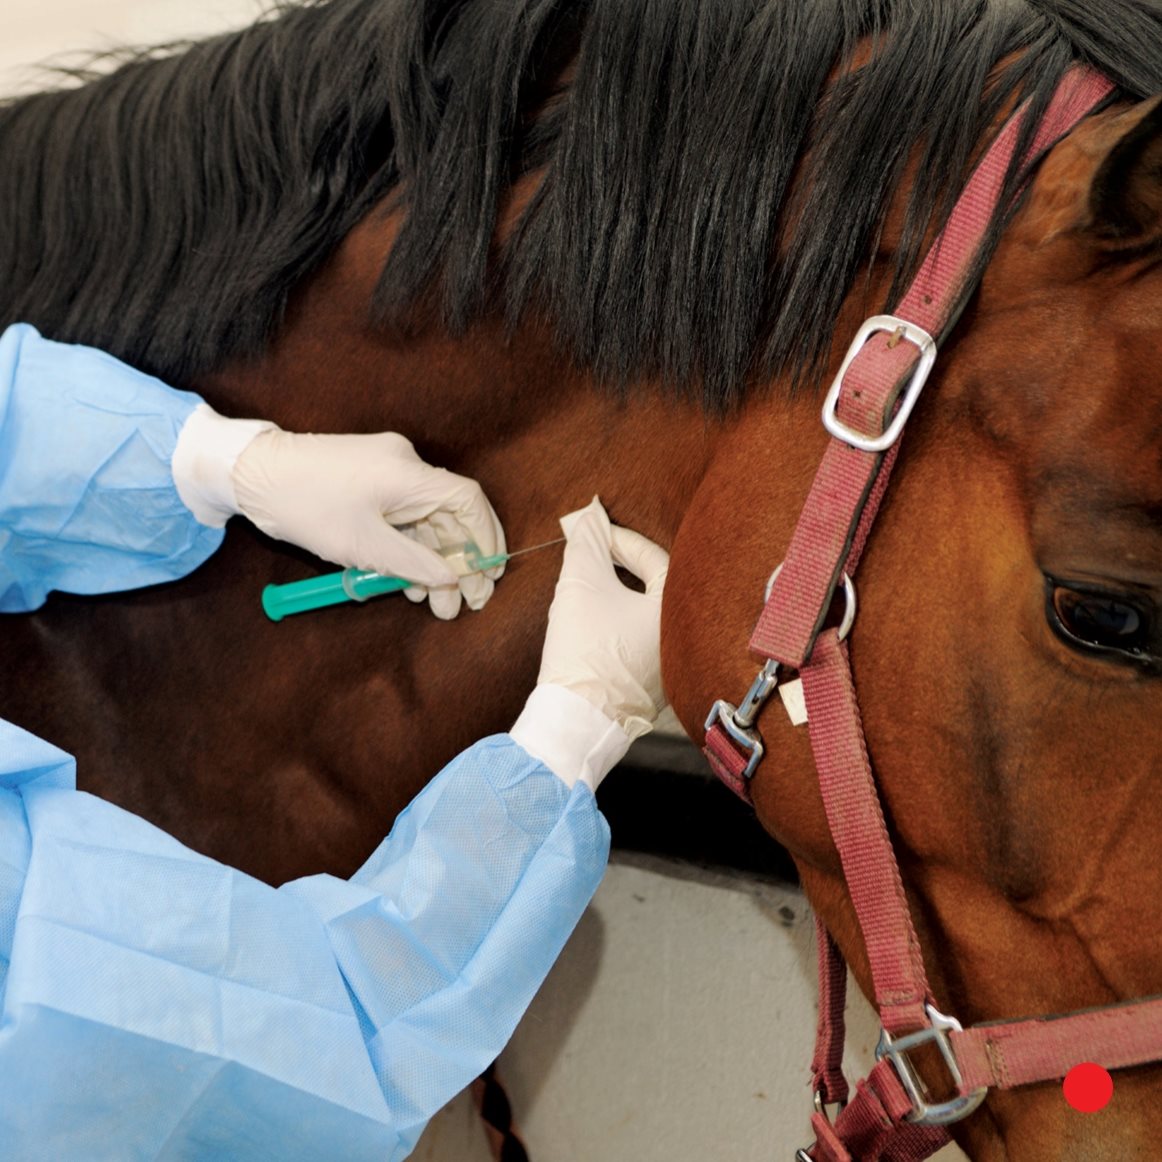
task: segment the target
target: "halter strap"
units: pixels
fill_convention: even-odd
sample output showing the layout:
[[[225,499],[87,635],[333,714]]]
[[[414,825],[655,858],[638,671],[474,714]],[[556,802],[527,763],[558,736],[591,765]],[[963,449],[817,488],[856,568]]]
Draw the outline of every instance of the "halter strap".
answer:
[[[896,330],[888,323],[869,333],[865,324],[831,392],[825,414],[832,435],[778,577],[753,634],[749,648],[795,669],[806,663],[845,564],[848,574],[853,573],[894,465],[904,416],[894,416],[897,435],[886,448],[869,447],[883,436],[901,395],[909,411],[924,383],[909,375],[917,365],[917,337],[941,338],[954,321],[971,285],[979,256],[1001,199],[1026,118],[1024,112],[1010,119],[971,176],[950,217],[893,316],[881,316],[902,325]],[[1110,82],[1088,70],[1074,69],[1065,75],[1037,130],[1025,159],[1026,163],[1047,151],[1113,90]]]
[[[1065,1015],[979,1025],[951,1037],[966,1087],[1011,1088],[1026,1084],[1060,1078],[1098,1045],[1099,1049],[1092,1059],[1108,1069],[1123,1068],[1158,1060],[1162,1036],[1162,996]]]
[[[832,1125],[824,1104],[843,1100],[848,1090],[842,1072],[844,964],[833,941],[820,929],[820,1017],[813,1071],[817,1094],[816,1144],[798,1157],[819,1162],[909,1162],[926,1158],[950,1139],[944,1125],[975,1110],[990,1085],[1014,1085],[1061,1076],[1077,1061],[1080,1042],[1102,1028],[1111,1067],[1157,1059],[1162,1038],[1162,999],[1068,1017],[985,1026],[966,1032],[936,1010],[869,761],[846,649],[837,630],[821,630],[841,575],[854,573],[898,455],[899,438],[935,358],[936,339],[949,331],[972,287],[986,239],[1005,191],[1028,114],[1027,107],[1005,125],[975,172],[895,314],[869,320],[860,331],[828,396],[823,419],[832,435],[789,548],[749,644],[769,660],[739,709],[720,700],[707,720],[706,752],[716,773],[749,803],[749,781],[764,751],[753,722],[776,684],[779,665],[800,670],[809,727],[826,813],[867,950],[874,994],[884,1028],[875,1068]],[[1110,81],[1083,67],[1065,74],[1021,161],[1026,163],[1042,154],[1114,91]],[[931,1105],[907,1053],[924,1042],[939,1047],[958,1096]]]

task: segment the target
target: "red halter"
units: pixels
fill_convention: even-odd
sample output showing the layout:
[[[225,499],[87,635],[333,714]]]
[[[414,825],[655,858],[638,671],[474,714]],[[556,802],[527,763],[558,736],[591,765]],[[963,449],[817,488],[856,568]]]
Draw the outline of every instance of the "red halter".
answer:
[[[1005,1088],[1060,1078],[1081,1060],[1094,1060],[1111,1069],[1162,1060],[1162,997],[1055,1017],[983,1025],[967,1030],[935,1008],[872,773],[843,637],[854,614],[853,576],[897,456],[900,436],[936,357],[936,337],[950,329],[978,274],[977,263],[1020,138],[1025,115],[1020,113],[1007,124],[975,172],[895,315],[874,317],[862,327],[824,404],[823,419],[831,440],[749,646],[768,659],[740,707],[716,701],[706,724],[706,754],[719,777],[750,803],[749,781],[764,753],[754,720],[779,681],[780,666],[798,670],[826,813],[865,941],[882,1028],[877,1064],[851,1102],[841,1069],[846,966],[834,943],[819,923],[820,1025],[813,1066],[816,1144],[797,1155],[802,1162],[919,1162],[950,1141],[945,1126],[972,1113],[992,1087]],[[1112,83],[1089,70],[1076,67],[1064,77],[1034,136],[1027,157],[1038,158],[1111,94]],[[934,1103],[908,1055],[924,1043],[938,1047],[957,1096]],[[848,616],[840,629],[821,629],[841,577],[847,594]],[[834,1103],[842,1107],[833,1124],[824,1108]]]

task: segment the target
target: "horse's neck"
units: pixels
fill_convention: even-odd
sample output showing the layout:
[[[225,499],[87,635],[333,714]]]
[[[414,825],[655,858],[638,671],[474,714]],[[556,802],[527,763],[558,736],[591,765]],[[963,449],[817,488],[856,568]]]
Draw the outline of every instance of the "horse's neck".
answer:
[[[276,627],[264,622],[257,601],[263,583],[298,578],[321,566],[240,526],[217,557],[162,601],[102,609],[100,617],[126,620],[121,627],[73,620],[65,627],[82,659],[133,625],[150,648],[125,659],[105,694],[111,707],[133,702],[138,719],[116,745],[81,756],[86,786],[152,818],[198,848],[275,881],[320,868],[342,872],[356,867],[416,791],[462,747],[511,724],[535,680],[547,611],[560,563],[559,549],[512,561],[487,608],[446,625],[398,598],[293,619]],[[432,329],[407,339],[378,333],[367,324],[369,286],[382,251],[368,246],[369,226],[304,288],[270,357],[250,367],[233,366],[197,385],[215,407],[228,415],[270,417],[291,431],[402,431],[429,461],[480,480],[504,523],[511,550],[557,538],[559,517],[600,494],[614,519],[669,545],[705,467],[715,429],[697,408],[678,406],[643,388],[620,400],[569,368],[543,333],[530,324],[507,341],[500,325],[482,324],[458,340]],[[153,774],[162,763],[197,772],[180,795]],[[85,749],[62,714],[35,723],[61,742]],[[180,708],[194,700],[203,719],[198,740],[191,739]],[[257,839],[253,822],[267,820]]]
[[[80,785],[157,823],[197,849],[275,882],[316,870],[353,871],[412,797],[454,754],[482,736],[509,727],[535,682],[546,617],[560,563],[559,549],[513,560],[487,609],[446,624],[398,598],[295,618],[276,626],[263,619],[258,598],[265,583],[293,580],[325,567],[235,521],[224,548],[179,585],[92,602],[58,596],[38,615],[8,625],[10,657],[20,659],[0,680],[5,715],[77,754]],[[508,341],[500,324],[481,323],[459,340],[432,328],[407,339],[378,332],[368,324],[371,289],[390,238],[391,221],[371,220],[299,292],[273,350],[251,366],[232,365],[194,385],[224,415],[269,417],[291,431],[402,431],[428,460],[480,480],[505,525],[510,549],[524,548],[559,536],[557,518],[600,494],[615,519],[669,545],[702,473],[715,430],[695,407],[678,407],[643,387],[621,401],[570,368],[535,324],[523,327]]]
[[[623,396],[602,388],[558,351],[547,328],[531,320],[509,335],[500,320],[477,323],[461,338],[429,325],[407,336],[372,328],[369,304],[383,254],[395,238],[396,220],[372,217],[353,233],[337,255],[298,295],[281,336],[267,358],[255,367],[234,366],[198,385],[212,402],[231,415],[263,415],[294,431],[398,431],[408,436],[427,460],[480,480],[506,526],[510,548],[516,549],[557,536],[557,518],[600,494],[615,520],[669,544],[704,470],[718,427],[696,406],[676,403],[648,385],[637,385]]]

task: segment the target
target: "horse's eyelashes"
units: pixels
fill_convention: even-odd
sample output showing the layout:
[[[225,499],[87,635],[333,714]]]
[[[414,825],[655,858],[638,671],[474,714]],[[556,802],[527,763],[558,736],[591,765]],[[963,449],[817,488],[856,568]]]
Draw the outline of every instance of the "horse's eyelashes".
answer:
[[[1061,639],[1072,647],[1114,655],[1139,663],[1156,664],[1158,660],[1153,646],[1154,618],[1152,605],[1144,598],[1100,589],[1046,576],[1046,613],[1050,625]]]

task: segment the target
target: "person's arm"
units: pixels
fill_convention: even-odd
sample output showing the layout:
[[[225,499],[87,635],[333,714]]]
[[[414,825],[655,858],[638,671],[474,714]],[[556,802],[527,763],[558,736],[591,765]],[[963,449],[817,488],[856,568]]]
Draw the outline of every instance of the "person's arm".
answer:
[[[92,1162],[196,1157],[313,1162],[320,1158],[398,1162],[410,1153],[429,1118],[485,1068],[503,1047],[601,879],[609,833],[587,785],[571,788],[505,735],[479,742],[442,772],[399,819],[390,836],[351,881],[320,875],[275,889],[193,852],[134,815],[72,789],[71,764],[59,752],[9,726],[0,725],[0,752],[11,757],[0,775],[0,997],[0,1134],[7,1156],[77,1158]],[[30,778],[30,768],[54,769],[53,777]]]
[[[603,878],[610,837],[593,795],[596,787],[664,708],[659,651],[661,598],[669,560],[664,550],[629,530],[614,529],[596,501],[562,523],[569,540],[552,608],[537,686],[509,735],[483,740],[455,761],[401,814],[390,836],[350,883],[325,876],[298,881],[284,889],[309,902],[323,920],[366,1037],[371,1059],[405,1145],[410,1152],[430,1117],[499,1055]],[[625,588],[614,573],[615,560],[646,583],[644,594]]]
[[[599,883],[610,841],[592,790],[661,708],[658,620],[666,557],[660,549],[611,529],[602,510],[591,507],[571,529],[537,687],[510,734],[485,739],[446,768],[400,817],[390,835],[351,881],[318,875],[275,889],[194,853],[137,817],[74,790],[68,757],[4,723],[0,730],[0,827],[12,831],[10,875],[0,865],[0,958],[10,958],[0,1017],[0,1138],[14,1156],[84,1157],[87,1161],[192,1157],[397,1160],[407,1157],[428,1119],[499,1053]],[[616,580],[611,555],[643,576],[648,592],[634,595]],[[580,651],[572,627],[580,621],[586,630]],[[4,916],[16,916],[4,944]]]
[[[111,357],[92,349],[46,342],[31,326],[11,326],[0,338],[0,613],[38,609],[52,589],[92,595],[172,580],[195,569],[221,545],[223,532],[199,523],[184,504],[171,478],[170,459],[185,422],[201,400],[132,371]]]
[[[605,871],[610,836],[591,789],[580,782],[571,788],[506,735],[485,739],[456,759],[398,819],[389,838],[350,882],[319,875],[284,887],[321,918],[363,1032],[370,1060],[400,1138],[401,1158],[411,1151],[430,1118],[498,1057],[593,895]]]
[[[477,483],[423,462],[407,439],[394,433],[319,436],[285,432],[269,421],[222,418],[194,394],[178,391],[93,348],[50,342],[26,325],[16,325],[0,335],[0,613],[38,609],[52,590],[91,595],[131,589],[179,578],[196,568],[220,546],[226,520],[239,513],[276,538],[292,542],[331,562],[405,577],[421,584],[407,593],[413,600],[427,597],[437,617],[454,618],[464,598],[474,610],[488,602],[498,572],[458,579],[436,551],[452,543],[474,540],[485,557],[505,552],[503,529]]]

